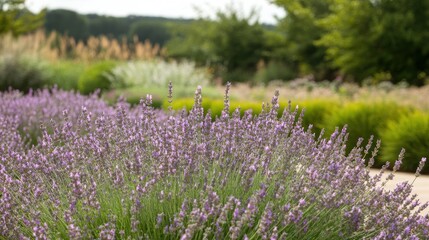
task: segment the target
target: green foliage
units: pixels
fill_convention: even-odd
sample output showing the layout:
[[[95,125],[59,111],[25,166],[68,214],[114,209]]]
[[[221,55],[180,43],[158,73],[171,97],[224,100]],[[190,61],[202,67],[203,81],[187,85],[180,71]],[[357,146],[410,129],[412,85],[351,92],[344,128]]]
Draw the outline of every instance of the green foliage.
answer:
[[[200,65],[203,65],[207,63],[211,63],[213,60],[211,54],[211,44],[208,40],[208,33],[213,32],[213,24],[206,20],[200,19],[188,24],[184,25],[180,25],[174,28],[170,29],[172,33],[172,38],[167,42],[168,56],[173,58],[180,59],[191,59]]]
[[[340,104],[338,101],[327,99],[311,99],[313,100],[308,100],[297,103],[300,109],[304,110],[303,122],[302,125],[307,128],[311,123],[314,134],[315,133],[317,137],[321,132],[321,130],[325,127],[324,124],[327,118],[335,112],[337,112],[340,108]]]
[[[173,57],[183,57],[190,58],[200,64],[210,64],[219,68],[224,67],[227,73],[246,72],[254,73],[258,61],[263,57],[265,45],[265,40],[264,29],[258,22],[254,20],[254,12],[247,16],[243,16],[236,10],[230,8],[224,12],[218,11],[214,22],[207,18],[194,22],[193,25],[176,32],[172,40],[168,43],[169,55]],[[250,80],[246,78],[238,78],[236,74],[229,75],[224,73],[224,81]]]
[[[48,11],[46,14],[44,26],[47,32],[55,31],[63,35],[67,35],[77,40],[86,40],[89,35],[89,26],[88,21],[86,17],[77,13],[73,11],[62,9],[58,9],[56,10]]]
[[[128,34],[130,26],[125,19],[107,16],[89,15],[87,16],[89,27],[89,32],[91,36],[100,36],[102,35],[117,38],[115,39],[120,39]]]
[[[25,0],[0,0],[0,35],[10,32],[15,36],[29,32],[39,28],[43,23],[45,11],[42,11],[38,14],[34,14],[29,11],[28,10],[25,5]]]
[[[110,89],[111,83],[108,77],[109,72],[116,66],[116,62],[106,61],[96,63],[92,65],[87,69],[85,71],[80,77],[78,81],[78,88],[81,93],[85,94],[89,94],[93,92],[98,89],[103,90]]]
[[[215,25],[215,33],[212,37],[213,49],[214,56],[217,57],[219,62],[229,70],[235,70],[240,69],[247,70],[251,70],[255,69],[257,62],[261,59],[264,46],[264,33],[263,29],[258,22],[252,22],[254,16],[242,17],[237,12],[232,9],[224,13],[218,11],[217,16],[218,20]]]
[[[416,170],[422,157],[426,157],[429,156],[429,115],[426,113],[421,113],[417,112],[411,115],[402,117],[398,122],[391,122],[388,126],[382,133],[383,147],[381,151],[383,160],[394,164],[398,156],[400,149],[403,148],[406,150],[401,168],[401,170],[412,172]],[[427,164],[423,169],[422,173],[429,173],[429,165]]]
[[[73,61],[55,61],[57,62],[50,63],[48,68],[49,76],[48,86],[52,87],[52,86],[56,85],[59,89],[68,90],[78,90],[78,82],[79,78],[85,70],[85,64],[79,62]]]
[[[319,25],[326,29],[326,33],[318,42],[318,46],[326,47],[328,56],[334,66],[340,68],[341,72],[360,82],[366,78],[381,72],[391,74],[392,82],[399,82],[405,80],[415,85],[424,85],[422,79],[418,78],[419,74],[429,72],[429,48],[426,44],[429,40],[429,34],[426,30],[429,26],[429,1],[387,0],[372,1],[368,0],[334,0],[330,8],[332,13],[319,20]]]
[[[160,21],[154,21],[142,20],[132,24],[130,28],[129,35],[131,37],[137,36],[140,41],[144,41],[148,40],[152,43],[157,43],[161,45],[164,45],[170,38],[170,34],[167,27],[165,23]]]
[[[243,116],[246,111],[251,111],[253,115],[260,114],[262,110],[262,106],[260,102],[242,101],[230,101],[230,115],[237,109],[239,109],[240,115]],[[212,99],[208,98],[204,98],[202,104],[205,113],[211,112],[212,119],[221,116],[222,112],[224,108],[224,101],[220,100]],[[194,104],[195,100],[192,98],[183,98],[172,101],[171,106],[173,110],[179,110],[186,109],[187,111],[191,110]],[[167,110],[170,105],[167,100],[164,100],[163,105],[163,109]]]
[[[174,100],[171,104],[172,109],[174,110],[178,110],[185,109],[189,112],[192,108],[195,102],[196,101],[192,98],[181,98],[183,99],[178,99]],[[170,105],[166,99],[163,103],[163,107],[164,109],[168,109],[169,104]],[[210,101],[209,99],[204,99],[204,103],[206,103]],[[207,108],[207,104],[205,107],[205,111]]]
[[[316,135],[320,134],[321,129],[324,128],[324,123],[325,119],[340,107],[339,103],[333,100],[325,99],[316,99],[312,100],[302,101],[298,103],[292,103],[292,106],[297,105],[300,110],[306,109],[303,120],[303,126],[308,127],[311,123],[313,126],[313,131]],[[230,113],[232,114],[236,109],[240,109],[240,115],[243,116],[245,112],[250,110],[254,116],[261,113],[262,109],[262,105],[260,102],[246,101],[230,101]],[[204,98],[202,105],[206,114],[209,109],[212,117],[213,118],[220,116],[224,107],[224,102],[221,100],[216,100],[212,98]],[[171,106],[173,110],[178,110],[185,109],[189,111],[192,107],[194,103],[194,98],[183,98],[181,99],[173,100]],[[280,102],[280,107],[278,116],[281,117],[284,109],[288,107],[286,102]],[[167,110],[170,105],[167,100],[163,100],[163,109]]]
[[[280,22],[280,28],[285,32],[287,44],[286,48],[301,74],[314,74],[317,79],[332,79],[337,68],[340,74],[345,75],[347,79],[361,83],[370,76],[373,80],[381,77],[395,83],[405,81],[414,85],[423,85],[425,80],[421,76],[429,72],[429,48],[425,43],[429,41],[429,33],[424,30],[429,28],[429,1],[385,0],[372,1],[368,0],[275,0],[276,4],[284,8],[287,14]]]
[[[324,46],[317,45],[316,41],[320,39],[325,33],[325,29],[318,25],[317,20],[330,14],[330,8],[332,0],[276,0],[273,2],[286,10],[286,17],[279,22],[279,27],[285,34],[287,44],[285,50],[285,56],[290,56],[291,60],[295,62],[301,75],[314,74],[317,80],[331,79],[334,71],[325,60],[325,54],[326,50]]]
[[[194,20],[168,18],[130,15],[126,17],[116,17],[93,14],[79,14],[73,11],[61,9],[55,9],[46,12],[45,28],[48,32],[53,31],[59,32],[75,38],[79,40],[85,40],[90,36],[99,36],[104,35],[122,42],[124,36],[130,36],[137,35],[141,41],[148,39],[154,44],[158,44],[162,45],[170,39],[170,34],[171,30],[175,30],[180,26],[189,24]]]
[[[256,114],[260,114],[262,110],[262,106],[261,103],[257,102],[243,101],[238,102],[236,101],[231,101],[230,106],[230,113],[234,112],[236,109],[240,109],[240,114],[242,117],[245,112],[250,110],[254,115]]]
[[[394,121],[400,118],[401,116],[411,112],[410,108],[401,107],[394,103],[388,102],[354,102],[345,105],[340,109],[332,113],[332,115],[327,117],[324,124],[329,134],[337,127],[341,128],[345,125],[348,125],[347,129],[349,134],[347,148],[347,153],[355,146],[359,138],[363,138],[366,142],[373,135],[375,140],[381,138],[380,134],[387,126],[389,121]],[[377,158],[375,166],[380,166],[384,163],[377,162]]]
[[[293,68],[286,64],[281,62],[276,62],[272,61],[267,64],[267,66],[263,66],[259,68],[254,77],[254,82],[257,83],[261,83],[267,85],[270,81],[275,80],[280,80],[284,81],[286,80],[290,80],[296,77],[295,73],[293,70]]]
[[[48,82],[49,76],[46,74],[44,66],[39,62],[33,59],[29,59],[21,57],[15,56],[2,56],[0,59],[0,91],[5,91],[10,88],[19,90],[27,94],[31,88],[33,90],[41,88]]]

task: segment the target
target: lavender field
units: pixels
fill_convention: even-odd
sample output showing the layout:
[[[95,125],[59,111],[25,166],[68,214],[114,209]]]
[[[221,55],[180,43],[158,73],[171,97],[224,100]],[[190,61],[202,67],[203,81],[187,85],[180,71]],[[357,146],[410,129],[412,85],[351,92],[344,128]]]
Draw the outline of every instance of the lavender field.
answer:
[[[273,239],[426,239],[429,235],[429,216],[421,214],[429,204],[421,204],[416,195],[411,195],[412,187],[409,183],[398,184],[393,191],[384,190],[382,181],[387,165],[376,175],[369,173],[380,143],[359,144],[350,153],[346,154],[347,129],[338,129],[328,138],[318,137],[301,125],[302,118],[293,106],[279,110],[278,92],[274,93],[271,103],[265,104],[259,116],[248,112],[241,116],[238,109],[230,115],[229,88],[227,84],[222,115],[214,120],[203,112],[201,87],[196,90],[194,106],[190,112],[153,109],[150,95],[134,107],[121,100],[111,107],[95,95],[86,96],[54,89],[35,92],[25,95],[15,92],[1,93],[0,118],[0,239]],[[401,154],[393,167],[394,172],[400,167],[402,159]],[[416,173],[417,177],[426,160],[422,159]],[[283,111],[282,117],[278,118],[278,111]],[[375,151],[370,150],[372,145],[376,145]]]

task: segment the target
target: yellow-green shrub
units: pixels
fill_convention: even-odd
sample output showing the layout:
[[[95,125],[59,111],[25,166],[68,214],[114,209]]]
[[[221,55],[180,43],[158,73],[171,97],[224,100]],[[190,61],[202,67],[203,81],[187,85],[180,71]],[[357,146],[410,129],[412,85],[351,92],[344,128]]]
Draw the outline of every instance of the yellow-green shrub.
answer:
[[[240,108],[240,114],[243,115],[246,111],[251,110],[253,114],[259,114],[262,109],[262,104],[257,102],[235,101],[230,101],[230,113],[234,112],[235,109]],[[209,109],[212,117],[213,118],[220,116],[224,108],[224,101],[220,100],[206,99],[202,100],[202,105],[204,109],[205,113],[207,113]],[[194,99],[190,98],[185,98],[181,99],[173,100],[171,105],[173,110],[180,110],[184,108],[189,111],[194,104]],[[168,100],[164,100],[163,105],[163,109],[168,109],[169,104]]]
[[[185,108],[187,111],[191,110],[194,104],[194,99],[192,98],[184,98],[180,99],[176,99],[172,101],[171,106],[173,110],[181,110]],[[163,102],[163,109],[167,110],[169,105],[167,98]],[[206,100],[208,99],[204,99],[204,102],[208,101]]]
[[[298,105],[301,110],[305,109],[303,120],[303,126],[307,128],[310,124],[313,125],[313,131],[318,136],[323,128],[325,128],[325,119],[340,108],[340,103],[337,101],[326,99],[315,99],[303,101],[298,103]]]
[[[87,69],[85,71],[80,77],[78,81],[78,87],[79,91],[83,94],[88,94],[93,92],[98,89],[103,90],[110,89],[111,83],[108,77],[108,73],[115,67],[116,63],[111,61],[105,61],[94,64]]]
[[[398,155],[402,147],[406,150],[401,168],[404,171],[416,171],[417,168],[422,157],[429,157],[429,114],[417,112],[408,116],[403,116],[398,122],[390,122],[387,128],[382,131],[381,135],[383,143],[383,146],[381,150],[382,155],[381,156],[382,160],[394,163],[398,157]],[[422,173],[429,173],[429,164],[427,164],[423,169]]]
[[[325,125],[328,133],[331,133],[337,126],[341,128],[347,124],[349,128],[347,128],[349,135],[347,147],[347,151],[350,151],[356,144],[359,138],[363,137],[366,141],[373,135],[375,139],[380,139],[380,132],[385,130],[389,121],[395,121],[404,115],[411,112],[411,109],[399,106],[392,102],[355,102],[347,104],[340,109],[334,112],[325,119]],[[383,163],[379,161],[377,158],[374,166],[381,166]]]
[[[78,90],[78,81],[80,77],[85,70],[85,63],[76,61],[69,61],[61,60],[59,61],[53,62],[49,64],[48,73],[49,71],[50,77],[48,82],[48,86],[51,87],[55,85],[60,89],[67,90]]]

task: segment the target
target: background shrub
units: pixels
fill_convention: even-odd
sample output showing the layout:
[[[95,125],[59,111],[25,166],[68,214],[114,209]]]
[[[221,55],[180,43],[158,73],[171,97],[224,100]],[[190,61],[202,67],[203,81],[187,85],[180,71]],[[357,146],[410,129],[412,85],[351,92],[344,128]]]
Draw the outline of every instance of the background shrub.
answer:
[[[348,138],[347,151],[348,153],[357,144],[358,139],[362,137],[366,142],[372,135],[376,139],[380,139],[380,132],[386,128],[389,121],[394,121],[398,119],[403,115],[412,112],[409,108],[398,106],[397,104],[390,102],[356,102],[347,104],[339,110],[334,112],[326,118],[324,125],[330,134],[337,126],[341,128],[347,124],[349,136]],[[375,164],[376,168],[384,165],[377,158]]]
[[[84,94],[88,94],[93,92],[97,89],[105,90],[110,89],[111,83],[107,75],[117,64],[114,62],[108,61],[104,61],[95,64],[91,66],[87,69],[84,72],[80,77],[78,81],[78,88],[80,92]]]
[[[402,117],[398,122],[390,122],[385,130],[381,134],[383,142],[381,151],[382,155],[381,156],[382,160],[387,161],[393,164],[398,157],[399,153],[402,147],[406,150],[401,168],[404,171],[415,171],[419,165],[421,158],[429,155],[429,114],[417,112],[411,115]],[[427,174],[429,171],[429,165],[426,164],[422,172]]]
[[[340,103],[337,101],[326,99],[316,99],[312,100],[308,100],[299,102],[298,105],[301,110],[305,109],[303,119],[303,123],[302,121],[303,126],[307,128],[310,124],[313,125],[313,132],[318,136],[323,128],[325,128],[325,122],[327,117],[328,117],[339,109]]]
[[[178,99],[173,101],[171,104],[173,110],[177,110],[186,109],[187,111],[191,110],[193,105],[194,105],[194,99],[190,98],[184,98],[182,99]],[[169,104],[167,100],[166,99],[163,103],[164,109],[168,109]],[[204,99],[204,102],[208,103],[209,99]],[[210,107],[208,106],[206,105],[206,107]]]
[[[16,56],[2,56],[0,59],[0,90],[5,91],[10,88],[22,91],[27,94],[30,89],[38,89],[43,87],[46,83],[48,79],[48,75],[46,74],[44,65],[35,60]]]
[[[262,110],[262,104],[258,102],[243,101],[237,102],[239,101],[232,101],[230,104],[230,113],[234,112],[236,110],[234,109],[240,108],[240,115],[243,116],[243,114],[247,111],[251,110],[253,114],[259,114]],[[222,101],[222,107],[224,103]],[[220,113],[219,114],[220,116]]]
[[[85,70],[85,64],[77,61],[68,61],[60,60],[62,61],[51,62],[47,71],[49,71],[49,79],[48,83],[49,87],[56,86],[60,89],[67,90],[78,90],[78,80]]]
[[[236,101],[230,101],[230,111],[231,115],[237,108],[240,108],[240,115],[243,116],[246,111],[251,110],[253,114],[259,114],[263,108],[261,103],[241,101],[240,102]],[[218,100],[206,98],[202,102],[202,106],[206,114],[210,110],[211,115],[213,119],[220,116],[224,108],[224,100]],[[181,99],[173,100],[171,105],[173,110],[179,110],[186,109],[187,111],[191,110],[194,104],[194,98],[183,98]],[[167,100],[163,100],[163,108],[168,109],[169,104]]]
[[[261,67],[256,73],[254,77],[254,81],[257,83],[262,83],[266,85],[273,80],[283,80],[283,81],[292,79],[296,77],[294,72],[291,67],[283,63],[279,62],[271,61],[273,62],[269,62],[266,66]]]

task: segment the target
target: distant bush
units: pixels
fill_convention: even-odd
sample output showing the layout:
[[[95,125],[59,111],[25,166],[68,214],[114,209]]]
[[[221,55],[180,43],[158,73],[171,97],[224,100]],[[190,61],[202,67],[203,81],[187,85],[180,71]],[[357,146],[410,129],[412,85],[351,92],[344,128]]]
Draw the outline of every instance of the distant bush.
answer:
[[[266,85],[273,80],[283,80],[283,81],[292,79],[296,77],[296,75],[292,68],[283,63],[277,62],[269,62],[267,65],[261,68],[255,73],[254,80],[255,83],[262,83]]]
[[[330,115],[339,110],[340,105],[341,104],[337,101],[326,99],[315,99],[311,100],[308,100],[297,103],[301,110],[305,110],[305,114],[304,114],[302,123],[304,127],[308,127],[311,123],[313,131],[318,136],[323,128],[325,128],[324,124],[326,120]]]
[[[403,115],[410,112],[410,109],[398,106],[397,104],[389,102],[356,102],[347,104],[339,110],[334,112],[328,117],[326,119],[324,124],[329,133],[334,130],[337,126],[341,127],[348,124],[348,132],[349,134],[347,148],[348,153],[358,141],[359,137],[367,141],[372,135],[376,139],[380,139],[380,132],[386,128],[389,121],[394,121],[398,119]],[[375,166],[380,166],[384,163],[376,161]]]
[[[240,102],[234,101],[230,101],[230,113],[232,114],[236,109],[240,109],[240,115],[243,116],[245,112],[251,110],[253,114],[259,114],[262,109],[261,103],[241,101]],[[203,108],[205,113],[208,113],[209,109],[213,119],[217,117],[221,116],[222,112],[224,108],[224,101],[205,98],[202,103]],[[173,110],[179,110],[186,109],[187,111],[191,110],[194,104],[194,99],[190,98],[185,98],[181,99],[177,99],[172,102],[171,106]],[[163,109],[168,109],[169,104],[168,100],[164,100],[163,105]]]
[[[260,114],[262,110],[262,104],[258,102],[242,101],[239,102],[235,101],[231,101],[230,106],[230,113],[234,112],[235,109],[240,109],[240,115],[243,116],[245,112],[251,110],[253,115]],[[218,115],[222,114],[221,113],[220,111]],[[223,105],[223,101],[221,104]],[[217,104],[220,104],[220,100],[219,103]]]
[[[398,122],[391,122],[388,126],[382,133],[383,146],[381,150],[382,155],[381,156],[382,160],[387,161],[393,164],[394,163],[401,148],[405,149],[405,153],[401,169],[405,171],[415,171],[419,165],[421,158],[429,155],[429,114],[425,113],[415,113],[411,115],[402,117]],[[429,167],[427,164],[423,169],[422,173],[429,173]]]
[[[37,89],[41,88],[47,83],[48,77],[44,70],[45,70],[44,66],[40,63],[34,60],[16,56],[2,56],[0,59],[0,91],[5,91],[10,88],[14,89],[19,90],[25,93],[28,93],[30,89]]]
[[[116,63],[109,61],[103,61],[105,62],[100,62],[93,65],[88,68],[80,77],[78,81],[78,88],[81,93],[85,94],[89,94],[93,92],[98,89],[103,90],[110,89],[111,83],[107,75],[116,65]]]
[[[78,81],[80,77],[85,70],[85,64],[74,61],[57,61],[50,64],[48,69],[49,75],[48,87],[51,87],[55,85],[60,89],[67,90],[78,90]]]
[[[187,111],[191,110],[193,105],[194,105],[194,99],[190,98],[182,98],[184,99],[180,99],[174,100],[171,104],[171,106],[173,110],[177,110],[186,109]],[[168,109],[169,104],[167,100],[166,99],[163,103],[164,109]],[[209,102],[209,99],[204,99],[205,104],[206,103]],[[208,107],[210,107],[206,105],[206,109]]]

